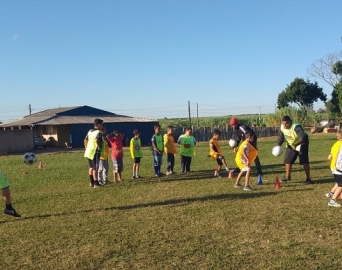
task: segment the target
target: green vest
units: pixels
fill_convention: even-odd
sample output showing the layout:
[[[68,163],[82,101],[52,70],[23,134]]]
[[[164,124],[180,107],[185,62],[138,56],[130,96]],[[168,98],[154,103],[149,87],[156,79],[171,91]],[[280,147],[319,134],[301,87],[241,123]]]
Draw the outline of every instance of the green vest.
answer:
[[[163,145],[163,138],[161,134],[155,134],[153,135],[155,139],[155,143],[159,151],[163,151],[164,146]]]
[[[195,141],[193,136],[191,136],[181,135],[180,140],[180,155],[184,156],[191,157],[194,155],[194,149],[195,145],[194,141]]]
[[[87,135],[88,139],[88,141],[86,149],[84,155],[84,157],[88,158],[92,160],[94,157],[96,152],[97,146],[97,138],[96,138],[100,131],[98,130],[90,130]]]
[[[130,148],[131,152],[132,158],[141,158],[142,156],[141,142],[140,138],[138,139],[132,138],[131,141],[131,150]]]
[[[295,127],[299,125],[301,126],[300,123],[294,121],[293,120],[289,129],[285,129],[282,124],[281,127],[281,132],[283,132],[285,140],[287,145],[292,145],[298,142],[299,141],[299,137],[297,135],[295,131]],[[306,131],[305,131],[303,127],[304,133],[308,135]]]

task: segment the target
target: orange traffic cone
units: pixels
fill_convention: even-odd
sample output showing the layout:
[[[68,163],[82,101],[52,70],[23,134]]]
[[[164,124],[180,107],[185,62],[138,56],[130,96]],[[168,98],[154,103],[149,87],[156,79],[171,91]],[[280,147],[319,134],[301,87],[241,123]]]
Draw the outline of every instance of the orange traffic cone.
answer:
[[[232,179],[233,177],[234,179],[234,172],[232,171],[230,171],[228,175],[228,178]]]
[[[276,177],[275,180],[275,188],[277,189],[281,188],[280,182],[278,177]]]
[[[43,165],[41,161],[39,163],[39,169],[42,169],[43,167]]]

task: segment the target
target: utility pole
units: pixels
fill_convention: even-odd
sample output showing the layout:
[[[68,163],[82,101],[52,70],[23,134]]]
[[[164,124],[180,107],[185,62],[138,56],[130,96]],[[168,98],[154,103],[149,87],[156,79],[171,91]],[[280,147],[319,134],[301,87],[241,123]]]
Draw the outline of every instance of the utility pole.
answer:
[[[198,110],[199,106],[198,108],[198,102],[197,104],[197,128],[199,128],[199,121]]]
[[[29,115],[31,115],[32,111],[31,104],[29,104]]]
[[[191,127],[191,118],[190,105],[190,101],[188,101],[188,109],[189,123],[189,127]]]

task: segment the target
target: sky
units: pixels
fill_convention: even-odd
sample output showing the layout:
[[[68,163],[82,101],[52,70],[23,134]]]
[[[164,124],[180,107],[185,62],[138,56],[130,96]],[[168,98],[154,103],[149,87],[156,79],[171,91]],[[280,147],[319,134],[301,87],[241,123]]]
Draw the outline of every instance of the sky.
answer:
[[[87,105],[122,115],[151,118],[175,118],[188,116],[188,101],[191,115],[201,117],[264,113],[275,112],[278,94],[297,77],[310,79],[307,70],[317,59],[342,50],[342,39],[341,0],[318,1],[306,0],[153,0],[67,0],[20,0],[0,0],[0,121],[4,122],[28,115],[30,103],[33,113],[52,108]],[[332,88],[322,81],[316,80],[330,99]],[[316,109],[325,107],[321,101],[314,105]]]

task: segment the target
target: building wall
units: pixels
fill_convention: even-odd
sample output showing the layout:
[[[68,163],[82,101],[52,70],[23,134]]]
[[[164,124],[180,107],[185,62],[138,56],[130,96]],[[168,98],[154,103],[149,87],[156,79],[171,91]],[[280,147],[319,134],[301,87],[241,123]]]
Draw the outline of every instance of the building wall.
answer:
[[[61,125],[57,127],[57,146],[65,146],[65,143],[70,143],[70,125]]]
[[[33,136],[33,132],[32,129],[23,129],[21,130],[0,130],[0,141],[2,142],[0,145],[0,152],[1,154],[10,153],[16,153],[21,152],[32,151],[34,148]]]
[[[154,133],[154,125],[158,122],[125,122],[123,123],[104,123],[105,127],[106,127],[107,133],[117,130],[122,133],[123,133],[125,137],[123,145],[126,146],[127,141],[125,140],[130,140],[133,136],[133,129],[139,129],[141,133],[141,139],[142,145],[149,145],[151,138]],[[93,124],[76,124],[74,125],[70,125],[70,132],[72,140],[72,146],[75,148],[81,148],[85,146],[83,142],[85,137],[89,130],[93,128]]]

